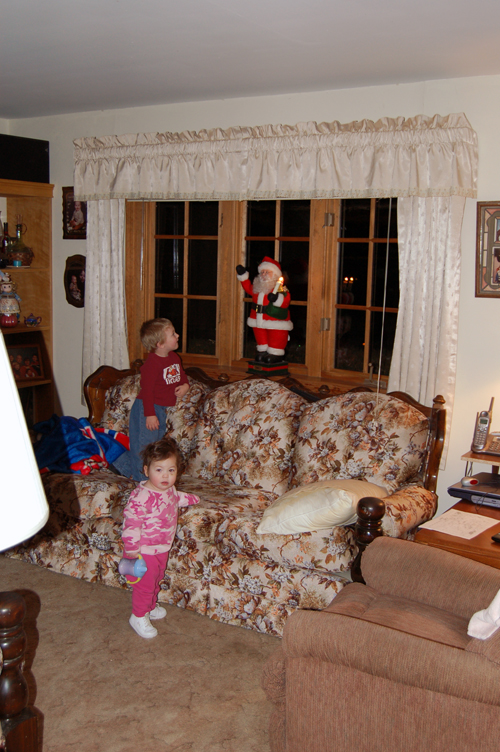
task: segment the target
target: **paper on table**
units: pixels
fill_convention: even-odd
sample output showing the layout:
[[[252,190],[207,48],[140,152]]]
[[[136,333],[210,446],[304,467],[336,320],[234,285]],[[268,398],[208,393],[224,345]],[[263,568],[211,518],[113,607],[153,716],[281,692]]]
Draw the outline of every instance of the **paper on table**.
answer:
[[[433,530],[455,536],[467,539],[471,539],[494,525],[498,524],[499,520],[488,517],[482,515],[478,515],[453,509],[450,509],[441,515],[419,526],[421,528]]]

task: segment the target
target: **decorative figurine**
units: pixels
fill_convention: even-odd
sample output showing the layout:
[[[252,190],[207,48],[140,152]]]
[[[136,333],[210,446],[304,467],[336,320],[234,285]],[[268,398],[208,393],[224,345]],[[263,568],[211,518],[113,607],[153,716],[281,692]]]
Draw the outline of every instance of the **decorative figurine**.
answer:
[[[293,328],[289,313],[290,293],[283,283],[280,264],[266,255],[258,267],[258,274],[251,284],[249,277],[249,272],[241,264],[236,267],[237,277],[246,293],[252,297],[252,309],[246,323],[253,329],[256,342],[256,353],[255,362],[270,365],[284,362],[285,348],[289,338],[289,333]]]
[[[29,317],[24,317],[24,324],[29,327],[35,327],[41,324],[42,318],[43,317],[38,316],[37,318],[32,312]]]
[[[27,246],[22,239],[22,235],[27,232],[26,225],[23,224],[22,219],[22,215],[17,215],[16,236],[13,240],[10,248],[8,252],[8,264],[14,266],[31,266],[34,255],[33,250]]]
[[[0,314],[12,315],[12,314],[16,315],[18,322],[20,319],[20,304],[21,299],[15,291],[16,287],[15,283],[11,279],[9,273],[2,272],[2,275],[0,279]]]

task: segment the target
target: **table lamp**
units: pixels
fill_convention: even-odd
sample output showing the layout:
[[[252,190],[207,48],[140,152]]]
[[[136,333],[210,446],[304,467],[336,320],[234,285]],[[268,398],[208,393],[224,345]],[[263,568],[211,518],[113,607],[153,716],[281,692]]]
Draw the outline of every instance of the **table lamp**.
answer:
[[[0,385],[2,420],[2,443],[0,449],[0,552],[5,550],[29,538],[44,526],[49,516],[49,509],[43,488],[3,336],[0,332]],[[38,729],[36,713],[28,707],[28,688],[22,672],[23,657],[25,650],[25,637],[22,625],[25,613],[24,599],[16,592],[0,592],[0,747],[8,749],[21,749],[31,752],[38,749]]]
[[[44,526],[49,516],[49,509],[34,454],[14,377],[5,345],[3,334],[0,334],[0,387],[2,418],[2,443],[0,451],[0,551],[5,550],[29,538]]]

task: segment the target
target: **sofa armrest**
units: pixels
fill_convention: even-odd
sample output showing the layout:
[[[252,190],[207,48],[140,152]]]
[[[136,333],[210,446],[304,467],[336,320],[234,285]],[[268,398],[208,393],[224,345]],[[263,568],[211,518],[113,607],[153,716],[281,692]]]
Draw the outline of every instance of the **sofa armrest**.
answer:
[[[308,678],[305,669],[309,663],[312,672],[319,663],[356,671],[397,683],[402,688],[407,685],[476,702],[500,706],[500,668],[484,657],[465,650],[447,645],[374,623],[328,611],[313,611],[299,610],[290,616],[285,627],[282,644],[287,670],[287,681],[291,665],[296,662],[300,669],[303,686],[307,685]]]
[[[383,536],[376,539],[364,552],[362,562],[362,570],[365,583],[379,592],[395,596],[410,597],[415,601],[440,608],[465,618],[470,618],[474,612],[486,608],[500,588],[500,571],[488,566],[445,551],[417,543]]]
[[[384,535],[396,538],[401,538],[421,524],[434,516],[437,509],[437,495],[418,484],[409,484],[399,489],[384,499],[386,513],[382,523]]]

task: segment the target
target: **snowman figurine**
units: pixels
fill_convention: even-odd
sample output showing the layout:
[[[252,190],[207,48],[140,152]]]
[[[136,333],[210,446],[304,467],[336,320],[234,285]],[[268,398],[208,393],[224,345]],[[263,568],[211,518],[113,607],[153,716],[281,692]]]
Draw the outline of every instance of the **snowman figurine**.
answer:
[[[15,283],[11,279],[9,273],[2,272],[0,280],[0,315],[16,315],[18,322],[20,319],[20,303],[21,299],[15,291],[16,287]]]

